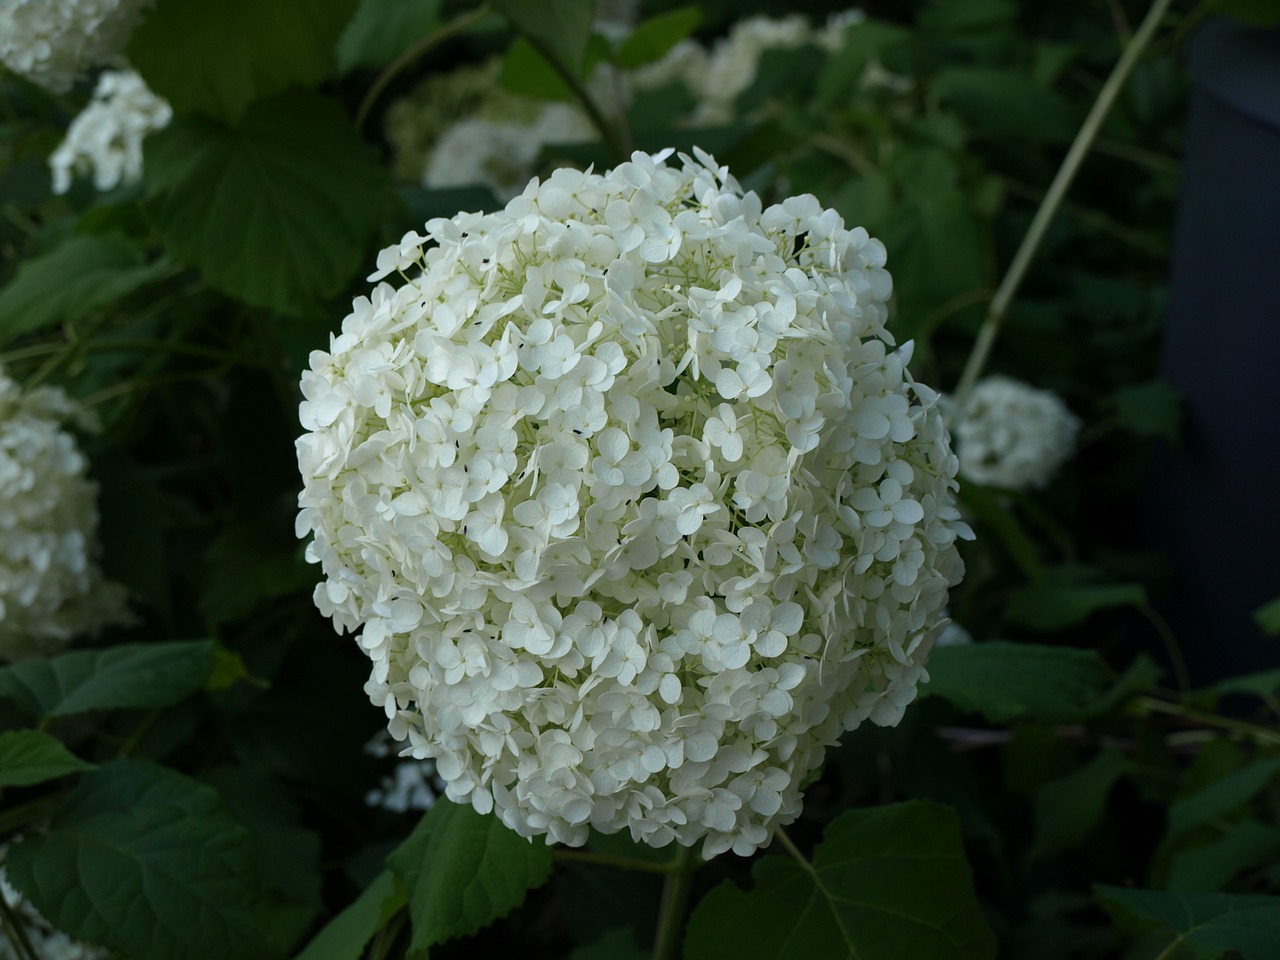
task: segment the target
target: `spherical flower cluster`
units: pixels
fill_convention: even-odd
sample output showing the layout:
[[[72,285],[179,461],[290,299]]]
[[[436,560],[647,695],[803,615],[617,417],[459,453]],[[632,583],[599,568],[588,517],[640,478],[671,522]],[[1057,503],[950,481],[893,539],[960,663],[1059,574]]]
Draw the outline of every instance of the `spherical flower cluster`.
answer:
[[[74,438],[60,423],[75,412],[74,403],[58,389],[41,388],[24,393],[15,382],[0,372],[0,660],[13,660],[54,652],[74,636],[120,620],[124,614],[123,590],[104,581],[93,557],[97,524],[96,487],[86,476],[87,463]]]
[[[10,885],[4,870],[0,866],[0,896],[3,896],[12,914],[22,926],[22,930],[34,951],[34,955],[42,960],[104,960],[109,954],[108,949],[72,940],[68,935],[53,928],[35,909],[25,897]],[[27,954],[19,951],[8,935],[0,937],[0,960],[25,960]],[[0,863],[7,852],[7,847],[0,847]]]
[[[963,477],[980,484],[1016,490],[1044,487],[1073,450],[1080,423],[1057,395],[1004,376],[992,376],[976,384],[962,408],[956,412],[955,440]]]
[[[800,788],[842,733],[865,720],[894,725],[916,693],[949,590],[963,574],[954,539],[971,535],[955,509],[956,467],[934,393],[906,374],[909,346],[895,349],[884,324],[891,285],[882,245],[806,195],[767,208],[704,153],[675,165],[641,152],[605,175],[564,169],[530,185],[501,212],[434,220],[380,253],[372,297],[358,299],[326,352],[314,352],[302,381],[298,533],[325,574],[314,599],[339,630],[356,631],[373,667],[366,689],[411,757],[434,759],[449,798],[497,814],[519,834],[579,845],[593,827],[655,845],[703,843],[704,855],[753,852],[800,812]]]
[[[0,62],[13,71],[54,92],[65,92],[87,69],[106,64],[122,49],[137,23],[142,9],[151,0],[0,0]]]
[[[365,796],[366,806],[398,813],[429,810],[445,788],[439,778],[433,761],[408,759],[396,764],[390,776],[383,777],[378,787],[367,792]],[[393,750],[393,742],[386,730],[381,730],[365,747],[365,752],[380,759],[391,757]]]
[[[74,173],[91,173],[96,190],[107,191],[119,185],[137,182],[141,178],[143,165],[142,143],[147,134],[165,127],[173,116],[168,101],[154,95],[137,72],[108,70],[101,73],[91,102],[72,122],[63,141],[50,157],[54,192],[61,194],[69,190]]]

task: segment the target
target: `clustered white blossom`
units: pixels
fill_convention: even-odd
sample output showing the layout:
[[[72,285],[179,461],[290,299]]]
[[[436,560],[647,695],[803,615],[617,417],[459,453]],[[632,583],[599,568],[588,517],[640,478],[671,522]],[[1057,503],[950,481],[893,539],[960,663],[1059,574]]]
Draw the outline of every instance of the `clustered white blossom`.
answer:
[[[88,173],[92,175],[95,188],[102,192],[141,179],[143,167],[142,142],[149,133],[164,128],[173,116],[167,101],[155,95],[135,71],[106,70],[100,75],[91,102],[72,122],[63,141],[50,157],[54,192],[61,194],[69,190],[74,173]]]
[[[977,383],[961,408],[956,411],[955,443],[963,477],[980,484],[1016,490],[1044,487],[1073,451],[1080,423],[1057,395],[1004,376],[991,376]]]
[[[87,462],[72,435],[61,424],[76,412],[75,404],[60,390],[45,387],[25,392],[10,378],[0,371],[0,660],[20,659],[54,652],[76,635],[120,620],[124,613],[123,590],[105,581],[93,557],[97,524],[96,485],[86,477]]]
[[[425,186],[432,188],[477,185],[487,186],[494,195],[505,202],[518,194],[527,182],[544,147],[551,144],[589,141],[595,135],[592,126],[580,109],[564,103],[535,104],[523,118],[502,121],[476,117],[461,120],[447,129],[437,141],[429,159],[423,180]]]
[[[72,940],[68,935],[53,928],[35,909],[25,897],[10,885],[4,870],[0,866],[0,893],[18,920],[37,957],[41,960],[104,960],[110,954],[107,949]],[[26,954],[18,952],[8,936],[0,935],[0,960],[25,960]],[[0,863],[7,852],[7,847],[0,847]]]
[[[86,70],[108,63],[123,47],[138,22],[141,10],[152,0],[0,0],[0,64],[53,92],[65,93]]]
[[[843,46],[845,28],[864,19],[861,11],[851,10],[832,16],[822,27],[814,27],[801,13],[779,18],[758,16],[740,19],[710,50],[693,40],[684,40],[675,45],[663,58],[636,71],[630,76],[631,84],[638,90],[656,89],[674,83],[683,84],[696,100],[696,106],[688,122],[695,125],[724,124],[734,119],[736,99],[755,82],[761,60],[767,51],[794,49],[810,43],[831,54]]]
[[[496,813],[518,833],[579,846],[593,827],[655,845],[703,843],[704,855],[753,852],[800,812],[800,788],[842,733],[865,721],[894,725],[916,693],[950,588],[963,574],[954,539],[971,535],[955,509],[956,467],[934,393],[908,376],[909,345],[896,349],[884,325],[891,286],[882,245],[806,194],[766,208],[703,152],[694,158],[639,154],[605,175],[560,169],[497,212],[434,220],[380,253],[372,296],[357,299],[327,351],[314,351],[302,381],[298,534],[325,573],[314,600],[340,631],[357,631],[373,666],[366,689],[409,756],[434,759],[449,799]]]
[[[436,772],[434,761],[409,759],[400,762],[395,766],[392,774],[382,778],[380,785],[365,794],[365,806],[401,813],[409,811],[424,811],[431,808],[440,794],[444,792],[444,785]],[[391,756],[393,742],[385,729],[380,731],[365,747],[365,752],[381,760]]]

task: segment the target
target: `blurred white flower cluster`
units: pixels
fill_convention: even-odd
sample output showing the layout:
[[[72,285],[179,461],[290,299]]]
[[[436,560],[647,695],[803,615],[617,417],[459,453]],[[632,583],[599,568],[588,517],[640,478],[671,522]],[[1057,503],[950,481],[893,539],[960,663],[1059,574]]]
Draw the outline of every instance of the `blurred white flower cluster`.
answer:
[[[141,178],[143,166],[142,143],[147,134],[165,127],[173,116],[168,102],[150,91],[141,76],[132,71],[107,70],[100,75],[91,102],[72,122],[63,141],[50,157],[54,193],[65,193],[70,187],[74,174],[91,173],[96,190],[107,191],[119,185],[137,182]]]
[[[397,763],[391,775],[383,778],[378,787],[366,792],[365,806],[401,813],[409,811],[424,811],[431,808],[445,787],[436,772],[434,762],[430,760],[407,759]],[[380,759],[391,757],[393,750],[393,742],[384,728],[365,746],[365,752]]]
[[[632,73],[629,78],[631,87],[638,91],[651,90],[679,82],[687,89],[697,104],[687,122],[692,125],[726,124],[735,118],[735,100],[755,82],[761,60],[767,51],[792,49],[811,44],[831,54],[843,46],[845,28],[864,19],[860,11],[852,10],[833,16],[823,27],[814,27],[801,13],[779,18],[756,16],[737,21],[726,36],[720,39],[709,49],[693,40],[682,40],[660,60]]]
[[[980,484],[1015,490],[1044,487],[1073,451],[1080,423],[1058,396],[1004,376],[991,376],[977,383],[961,409],[956,412],[955,441],[963,477]]]
[[[123,48],[139,19],[141,10],[152,0],[0,0],[0,63],[37,84],[57,93],[66,92],[86,70],[108,63]]]
[[[20,923],[36,957],[40,960],[104,960],[109,954],[108,949],[75,941],[64,933],[53,928],[18,891],[11,886],[2,867],[0,867],[0,893]],[[8,936],[0,935],[0,960],[25,960],[27,954],[19,952]],[[8,848],[3,846],[0,850],[1,863]]]
[[[906,374],[910,346],[896,349],[884,325],[891,286],[882,245],[806,195],[767,208],[704,153],[675,164],[641,153],[604,175],[560,169],[495,213],[434,220],[380,253],[372,297],[357,299],[327,351],[314,352],[302,381],[298,533],[325,574],[314,599],[339,630],[356,631],[374,666],[366,689],[412,757],[434,759],[449,798],[497,814],[516,832],[579,846],[593,827],[655,845],[704,843],[704,855],[752,852],[800,812],[800,788],[842,733],[866,721],[894,725],[915,696],[950,588],[963,574],[954,539],[971,535],[955,508],[956,468],[934,393]]]
[[[428,78],[417,92],[391,108],[388,115],[388,137],[397,149],[397,165],[403,170],[418,163],[424,185],[432,189],[473,185],[486,186],[504,203],[518,194],[534,171],[537,160],[547,146],[588,142],[600,136],[577,103],[541,101],[514,94],[500,87],[498,64],[486,64]],[[815,28],[800,14],[777,19],[760,16],[741,20],[710,50],[692,39],[679,42],[658,62],[618,76],[608,64],[599,65],[588,80],[588,93],[606,115],[613,114],[634,95],[676,84],[684,86],[696,105],[684,122],[688,125],[717,125],[733,121],[736,98],[752,84],[765,51],[813,44],[830,53],[842,47],[845,28],[863,19],[859,10],[833,16],[824,26]],[[596,28],[620,39],[635,15],[634,4],[621,3],[608,20],[598,21]],[[458,114],[442,124],[444,113]]]
[[[104,580],[93,557],[97,524],[96,485],[86,477],[87,463],[73,436],[62,427],[62,422],[77,412],[74,402],[58,389],[40,388],[26,392],[0,371],[0,660],[13,660],[55,652],[74,636],[122,620],[125,611],[123,589]]]
[[[519,119],[497,120],[475,117],[462,120],[448,128],[437,141],[428,161],[423,181],[428,188],[480,185],[487,187],[503,202],[517,195],[525,185],[543,148],[551,144],[590,141],[594,136],[594,128],[580,109],[567,103],[534,103]]]

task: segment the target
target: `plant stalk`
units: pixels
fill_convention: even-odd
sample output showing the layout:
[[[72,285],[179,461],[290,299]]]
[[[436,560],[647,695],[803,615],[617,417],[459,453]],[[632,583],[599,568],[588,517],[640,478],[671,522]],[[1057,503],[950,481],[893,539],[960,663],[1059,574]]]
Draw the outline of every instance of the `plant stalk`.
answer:
[[[361,102],[356,115],[355,123],[356,129],[362,129],[374,103],[391,81],[410,64],[429,50],[451,36],[465,29],[489,14],[490,8],[488,3],[484,3],[472,11],[458,17],[429,34],[418,43],[403,52],[379,74]]]
[[[1171,0],[1155,0],[1145,18],[1126,46],[1103,86],[1046,193],[995,294],[954,394],[956,407],[961,408],[982,372],[1009,306],[1020,287],[1028,268],[1064,198],[1133,68],[1150,42],[1169,7]]]
[[[676,960],[680,952],[681,936],[692,890],[693,876],[700,859],[692,848],[680,846],[676,856],[671,862],[664,885],[660,908],[653,960]]]

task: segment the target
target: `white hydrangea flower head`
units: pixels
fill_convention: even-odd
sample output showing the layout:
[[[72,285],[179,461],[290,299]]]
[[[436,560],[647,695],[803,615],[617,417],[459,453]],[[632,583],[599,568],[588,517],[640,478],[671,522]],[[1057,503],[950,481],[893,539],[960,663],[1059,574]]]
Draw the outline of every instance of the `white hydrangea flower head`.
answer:
[[[434,220],[380,253],[371,296],[358,298],[326,351],[314,351],[302,381],[298,533],[325,574],[314,599],[338,630],[356,632],[373,665],[366,689],[412,757],[434,759],[448,798],[497,815],[519,834],[580,846],[594,827],[654,845],[702,843],[704,855],[753,852],[800,812],[800,788],[842,733],[865,721],[893,725],[916,695],[949,591],[964,572],[954,540],[972,535],[955,507],[957,465],[933,392],[908,376],[909,345],[896,349],[885,325],[891,285],[882,245],[807,194],[767,208],[701,150],[694,157],[639,154],[605,174],[562,169],[530,185],[501,211]]]
[[[104,191],[140,180],[143,168],[142,144],[148,133],[165,128],[173,116],[167,101],[151,92],[140,75],[130,70],[107,70],[100,75],[91,101],[72,122],[63,141],[49,158],[55,194],[64,193],[70,188],[73,176],[80,173],[91,173],[96,190]]]
[[[0,893],[20,923],[36,955],[41,960],[105,960],[111,952],[107,949],[73,940],[66,934],[53,928],[35,909],[23,895],[10,885],[4,870],[0,866]],[[25,955],[18,952],[7,936],[0,936],[0,960],[24,960]],[[8,847],[0,847],[0,863],[6,857]]]
[[[956,415],[955,440],[963,477],[980,484],[1016,490],[1044,487],[1073,451],[1081,423],[1058,396],[1005,376],[991,376],[977,383]]]
[[[579,109],[567,103],[538,104],[524,122],[494,120],[476,117],[459,121],[444,132],[436,143],[425,170],[424,185],[430,188],[482,185],[488,187],[494,195],[505,202],[518,194],[527,182],[542,149],[549,144],[590,141],[595,135],[591,124]]]
[[[21,659],[53,653],[75,636],[124,619],[124,594],[120,586],[105,581],[94,559],[97,526],[96,485],[86,477],[87,463],[73,436],[61,424],[76,412],[75,404],[60,390],[45,387],[25,392],[0,371],[0,661]]]
[[[152,0],[0,0],[0,62],[14,72],[56,93],[66,92],[85,71],[109,63],[124,46],[138,21],[142,10]]]

